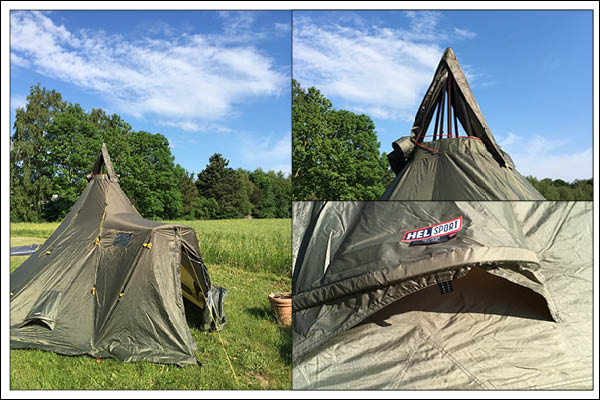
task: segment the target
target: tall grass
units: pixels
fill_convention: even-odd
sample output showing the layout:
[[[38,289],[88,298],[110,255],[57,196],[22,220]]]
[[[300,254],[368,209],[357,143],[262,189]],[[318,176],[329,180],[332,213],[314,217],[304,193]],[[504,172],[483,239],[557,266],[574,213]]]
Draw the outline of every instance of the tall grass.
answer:
[[[223,264],[253,272],[263,271],[286,276],[291,275],[291,219],[235,219],[229,220],[163,221],[189,226],[195,230],[199,241],[200,251],[206,265]],[[59,223],[11,223],[11,236],[26,237],[49,237],[54,230],[58,227]]]
[[[50,236],[56,229],[60,224],[59,222],[51,223],[46,222],[42,223],[26,223],[11,223],[10,227],[11,237],[17,236],[18,237],[35,237],[46,238]]]
[[[200,252],[206,264],[225,264],[251,271],[262,271],[291,276],[291,219],[238,219],[236,220],[208,220],[186,221],[169,221],[191,227],[195,230],[199,240]]]

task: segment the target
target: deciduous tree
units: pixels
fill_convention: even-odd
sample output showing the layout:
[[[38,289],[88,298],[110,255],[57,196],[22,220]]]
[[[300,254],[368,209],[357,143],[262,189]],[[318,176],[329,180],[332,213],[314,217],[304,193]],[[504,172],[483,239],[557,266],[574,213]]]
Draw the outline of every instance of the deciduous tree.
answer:
[[[358,115],[349,111],[333,109],[332,103],[315,88],[303,89],[297,81],[293,80],[292,97],[292,172],[294,200],[367,200],[376,199],[385,191],[384,178],[388,167],[379,151],[379,145],[373,121],[366,115]]]

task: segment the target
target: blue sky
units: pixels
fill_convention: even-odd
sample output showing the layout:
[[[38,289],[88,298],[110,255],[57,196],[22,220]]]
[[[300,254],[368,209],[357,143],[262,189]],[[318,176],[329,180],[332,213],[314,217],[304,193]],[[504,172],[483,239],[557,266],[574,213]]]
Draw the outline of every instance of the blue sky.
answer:
[[[231,168],[279,170],[290,173],[291,114],[290,93],[291,61],[291,11],[220,12],[216,11],[77,11],[19,12],[11,11],[11,128],[16,109],[25,105],[30,86],[39,82],[43,88],[59,90],[65,100],[82,105],[88,111],[95,107],[121,115],[134,129],[163,134],[168,138],[175,161],[190,171],[198,172],[206,167],[210,155],[219,152],[230,161]]]
[[[382,151],[391,152],[391,142],[410,133],[415,114],[445,48],[452,47],[466,74],[477,101],[497,141],[513,159],[520,173],[541,178],[572,180],[591,177],[593,168],[593,17],[590,11],[294,11],[293,75],[304,87],[315,86],[334,103],[334,107],[369,115],[375,122]]]

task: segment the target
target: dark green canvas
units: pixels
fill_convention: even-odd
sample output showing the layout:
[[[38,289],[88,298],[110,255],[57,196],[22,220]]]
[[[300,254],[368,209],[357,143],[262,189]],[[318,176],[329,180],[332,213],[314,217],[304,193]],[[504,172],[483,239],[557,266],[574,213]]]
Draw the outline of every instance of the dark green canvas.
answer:
[[[160,363],[188,364],[195,363],[195,345],[186,320],[183,297],[189,300],[189,307],[198,307],[205,318],[205,327],[219,329],[226,323],[223,308],[224,289],[212,286],[206,267],[202,261],[195,231],[189,227],[146,220],[138,213],[120,187],[104,144],[86,188],[61,224],[45,243],[10,275],[11,348],[36,348],[69,355],[87,354],[98,357],[110,357],[122,361],[136,361],[143,360]],[[99,173],[104,164],[108,174]]]
[[[295,389],[518,389],[591,388],[593,351],[593,278],[592,203],[535,201],[436,202],[377,201],[373,202],[295,202],[293,209],[294,226],[293,317],[293,384]]]

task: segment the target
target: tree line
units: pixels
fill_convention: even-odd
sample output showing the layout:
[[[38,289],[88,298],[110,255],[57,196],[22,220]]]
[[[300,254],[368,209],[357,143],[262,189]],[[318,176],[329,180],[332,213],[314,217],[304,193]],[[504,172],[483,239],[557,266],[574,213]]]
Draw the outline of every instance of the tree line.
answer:
[[[116,174],[120,175],[120,185],[142,216],[152,219],[202,219],[239,218],[250,216],[265,218],[289,218],[291,214],[291,180],[281,172],[254,170],[232,169],[221,154],[212,155],[205,169],[195,174],[175,163],[166,136],[135,130],[117,114],[109,115],[101,109],[93,109],[87,113],[79,104],[68,103],[56,90],[47,90],[38,84],[31,87],[26,106],[17,109],[10,149],[10,189],[11,221],[37,222],[62,220],[87,185],[86,175],[90,172],[103,142],[107,145]]]
[[[548,200],[559,201],[573,200],[588,201],[593,201],[593,179],[577,179],[569,183],[563,180],[559,179],[554,180],[547,178],[540,180],[532,176],[527,176],[528,181]]]

